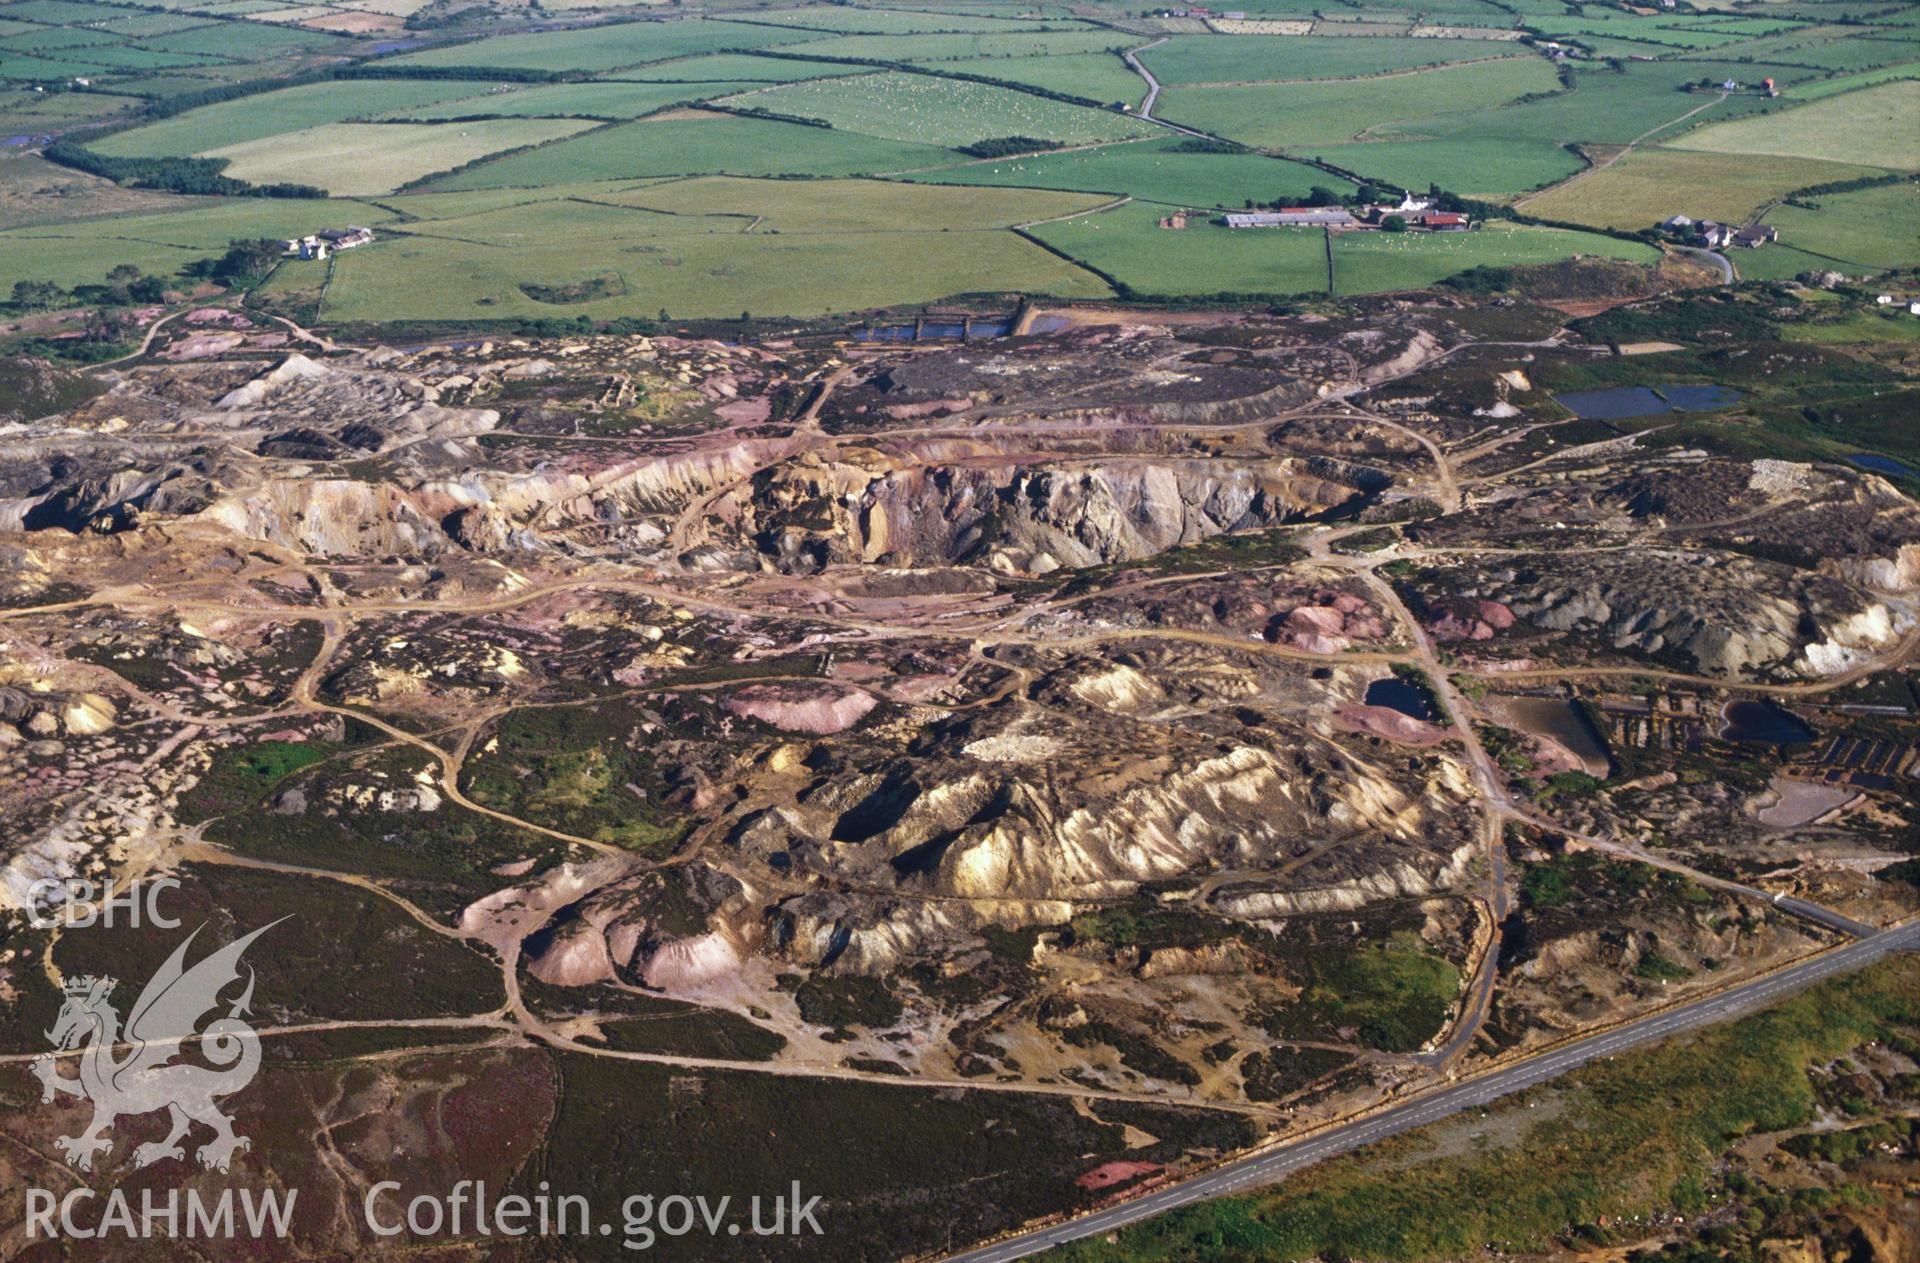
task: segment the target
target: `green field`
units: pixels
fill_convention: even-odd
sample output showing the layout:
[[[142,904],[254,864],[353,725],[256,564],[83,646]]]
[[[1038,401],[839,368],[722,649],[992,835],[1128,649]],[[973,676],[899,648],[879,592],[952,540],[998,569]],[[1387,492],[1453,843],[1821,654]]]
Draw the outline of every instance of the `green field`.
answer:
[[[1582,168],[1578,159],[1561,146],[1501,139],[1463,138],[1421,141],[1388,140],[1336,146],[1313,146],[1313,155],[1364,176],[1421,191],[1435,184],[1459,194],[1498,201],[1564,179]]]
[[[489,85],[452,80],[414,81],[322,82],[203,107],[95,141],[90,148],[112,156],[185,156],[277,135],[474,94]]]
[[[1325,293],[1328,243],[1318,232],[1156,228],[1167,210],[1300,201],[1316,186],[1349,192],[1340,176],[1268,154],[1180,152],[1185,141],[1118,110],[1073,105],[1043,94],[1138,104],[1145,84],[1116,53],[1153,39],[1011,0],[942,8],[815,5],[705,17],[596,15],[597,4],[555,0],[544,11],[589,25],[516,32],[514,15],[421,30],[432,46],[375,58],[385,77],[308,82],[111,130],[151,99],[312,74],[391,38],[331,36],[290,25],[305,11],[260,0],[117,7],[69,0],[21,0],[0,7],[0,72],[44,82],[89,75],[119,94],[0,91],[0,135],[110,124],[89,145],[116,158],[224,157],[238,180],[319,184],[338,196],[387,197],[403,213],[373,250],[341,259],[326,314],[355,319],[545,315],[796,314],[938,298],[973,288],[1104,295],[1096,276],[1006,230],[1039,219],[1035,237],[1142,294]],[[1912,30],[1867,5],[1818,4],[1822,17],[1867,16],[1882,26],[1805,25],[1767,12],[1639,14],[1548,0],[1454,0],[1437,12],[1412,0],[1375,0],[1324,14],[1312,0],[1257,0],[1247,13],[1313,21],[1308,36],[1179,34],[1141,55],[1165,83],[1162,116],[1265,150],[1324,160],[1367,179],[1506,202],[1575,176],[1584,144],[1599,162],[1630,140],[1640,147],[1619,163],[1525,203],[1524,210],[1560,221],[1634,230],[1673,213],[1741,219],[1794,189],[1920,159],[1920,95]],[[81,232],[51,184],[40,193],[9,190],[2,222],[38,224],[32,250],[9,250],[0,278],[90,282],[121,261],[169,276],[224,249],[227,240],[393,217],[355,202],[243,204],[122,189]],[[1786,275],[1832,259],[1858,270],[1919,262],[1911,188],[1869,190],[1768,212],[1789,244],[1737,257],[1743,275]],[[1334,239],[1340,293],[1423,285],[1477,263],[1527,263],[1581,252],[1651,258],[1634,244],[1495,226],[1461,237],[1346,235]],[[1531,26],[1662,59],[1559,68],[1513,41],[1408,36],[1413,27],[1512,28],[1518,14]],[[1034,157],[971,160],[961,146],[1022,136],[1063,146]],[[1697,81],[1769,75],[1786,89],[1783,99],[1693,90]],[[352,10],[433,15],[422,0],[372,0]],[[820,127],[723,112],[738,109],[821,120]],[[541,72],[566,82],[517,82],[493,70]],[[318,288],[290,272],[278,288],[306,294]],[[1034,91],[941,77],[948,72],[996,79]],[[787,178],[785,184],[692,178],[718,175]],[[1098,215],[1090,207],[1120,197],[1133,204]],[[889,68],[836,63],[818,57],[868,58]]]
[[[1151,125],[1115,112],[1085,108],[1005,88],[896,72],[787,85],[722,100],[721,104],[822,120],[835,128],[885,139],[956,147],[994,137],[1025,136],[1070,143],[1120,139],[1149,132]]]
[[[1350,140],[1371,129],[1408,130],[1427,117],[1460,111],[1464,103],[1497,103],[1558,87],[1552,67],[1543,60],[1510,60],[1426,71],[1377,81],[1339,81],[1238,88],[1182,88],[1168,91],[1157,113],[1190,126],[1261,148],[1301,150]]]
[[[23,52],[29,52],[77,48],[97,44],[113,44],[119,41],[112,33],[86,28],[35,28],[20,24],[21,33],[11,34],[0,37],[0,49]]]
[[[1711,152],[1810,158],[1906,170],[1920,169],[1920,81],[1899,81],[1827,98],[1761,118],[1711,125],[1674,142],[1676,147]]]
[[[1627,230],[1645,229],[1677,213],[1694,218],[1743,223],[1761,206],[1797,188],[1876,175],[1875,169],[1802,159],[1692,152],[1643,146],[1610,165],[1524,203],[1527,214],[1560,221]]]
[[[1405,233],[1356,232],[1334,234],[1335,283],[1339,294],[1357,294],[1425,287],[1476,266],[1548,263],[1579,255],[1609,256],[1646,264],[1656,261],[1659,253],[1652,247],[1593,234],[1525,226],[1489,224],[1465,233]]]
[[[809,38],[808,32],[694,19],[668,22],[643,21],[547,33],[506,35],[401,55],[386,64],[440,67],[453,66],[507,67],[570,72],[602,71],[726,49],[791,43]]]
[[[1914,56],[1914,46],[1911,38],[1903,40],[1847,39],[1794,44],[1770,42],[1778,45],[1761,55],[1764,61],[1844,72],[1861,71],[1911,60]],[[1721,52],[1750,54],[1750,46],[1739,46]]]
[[[338,196],[390,193],[409,182],[500,151],[561,138],[594,126],[583,120],[502,119],[470,123],[418,124],[340,124],[267,137],[209,151],[207,156],[230,159],[227,176],[260,184],[284,181],[314,184]]]
[[[1852,264],[1876,268],[1911,267],[1920,256],[1920,185],[1906,183],[1818,197],[1815,210],[1785,203],[1767,214],[1765,222],[1779,229],[1782,242]]]
[[[938,70],[977,75],[1029,85],[1105,103],[1123,101],[1137,106],[1147,90],[1144,81],[1113,53],[1081,53],[1022,59],[990,58],[944,62],[917,63]]]
[[[1178,138],[1166,138],[1008,159],[979,161],[914,174],[909,178],[931,182],[1070,189],[1111,193],[1175,207],[1239,207],[1248,200],[1271,201],[1303,197],[1316,185],[1347,191],[1344,182],[1317,169],[1255,153],[1211,154],[1177,152]]]
[[[1109,293],[1098,279],[995,225],[1072,205],[1058,195],[976,190],[953,192],[908,186],[882,191],[863,184],[717,181],[661,186],[627,195],[632,207],[569,207],[560,232],[550,203],[472,216],[461,225],[409,224],[409,231],[476,230],[503,244],[425,236],[393,239],[340,257],[324,314],[342,320],[494,318],[513,315],[652,316],[664,309],[678,317],[731,317],[743,312],[801,316],[944,298],[958,293],[1022,291],[1092,299]],[[558,306],[529,297],[524,286],[553,289],[601,277],[600,298]],[[910,231],[874,214],[879,208],[921,216]],[[761,213],[779,230],[742,231]],[[971,222],[973,229],[949,230],[954,222]],[[646,210],[651,200],[675,213]]]
[[[639,81],[706,82],[710,81],[785,82],[867,72],[862,66],[776,57],[724,53],[676,59],[658,64],[633,67],[604,74],[600,78]]]
[[[782,183],[730,178],[710,178],[664,183],[616,195],[608,200],[659,210],[675,216],[728,216],[762,221],[753,230],[785,233],[882,232],[894,227],[908,234],[999,228],[1071,214],[1103,203],[1104,197],[1082,193],[986,188],[935,188],[919,185],[872,181],[823,181]]]
[[[1082,23],[1052,23],[968,12],[938,11],[916,11],[909,9],[866,9],[848,6],[754,13],[750,19],[756,23],[768,23],[844,33],[903,34],[938,32],[1003,32],[1042,29],[1086,29]]]
[[[1479,108],[1421,120],[1403,129],[1411,134],[1450,139],[1531,142],[1552,146],[1568,142],[1625,144],[1665,124],[1677,128],[1661,134],[1662,141],[1670,141],[1679,128],[1781,107],[1782,103],[1751,94],[1718,100],[1718,94],[1683,93],[1682,86],[1703,78],[1752,80],[1754,67],[1720,62],[1627,63],[1621,71],[1583,70],[1575,75],[1575,87],[1533,101],[1496,108]],[[1677,121],[1703,105],[1707,108],[1682,124]]]
[[[152,49],[243,60],[253,60],[289,51],[342,53],[349,42],[338,36],[281,25],[241,22],[220,22],[179,32],[142,39],[141,46]]]
[[[111,267],[122,262],[135,264],[148,273],[166,276],[195,262],[219,256],[233,238],[290,237],[349,222],[372,225],[391,219],[391,212],[357,201],[312,202],[249,198],[187,204],[193,208],[170,213],[143,214],[88,221],[84,225],[27,227],[0,234],[0,293],[22,280],[53,281],[64,286],[100,282]]]
[[[507,157],[432,183],[431,188],[446,191],[508,186],[537,187],[559,183],[693,173],[851,175],[926,166],[953,160],[952,151],[782,122],[719,116],[637,122],[595,132],[592,136]]]
[[[1912,63],[1840,77],[1836,79],[1816,80],[1798,84],[1786,90],[1785,95],[1798,100],[1811,100],[1891,81],[1920,78],[1920,63]]]
[[[417,107],[390,110],[376,117],[383,120],[473,119],[482,117],[585,118],[608,120],[630,120],[679,103],[693,103],[738,92],[751,85],[737,81],[696,84],[660,83],[591,82],[512,87]]]
[[[1512,42],[1385,37],[1364,39],[1305,36],[1252,36],[1178,35],[1165,44],[1140,54],[1140,58],[1164,85],[1346,78],[1495,57],[1539,56]]]
[[[1141,42],[1137,37],[1114,31],[1074,31],[1066,33],[880,36],[836,37],[788,46],[781,51],[814,56],[906,62],[956,61],[988,58],[1012,61],[1041,57],[1091,53],[1130,47]]]
[[[1185,231],[1159,229],[1156,222],[1166,208],[1134,204],[1109,212],[1036,227],[1032,234],[1050,246],[1113,277],[1140,295],[1187,296],[1233,293],[1296,295],[1325,294],[1328,274],[1324,233],[1317,229],[1230,230],[1197,220]]]

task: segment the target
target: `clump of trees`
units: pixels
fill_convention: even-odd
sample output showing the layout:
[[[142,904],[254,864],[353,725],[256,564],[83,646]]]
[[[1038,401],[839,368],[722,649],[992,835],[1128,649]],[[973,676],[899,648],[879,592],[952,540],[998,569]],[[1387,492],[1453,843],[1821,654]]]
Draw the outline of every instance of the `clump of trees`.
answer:
[[[107,179],[124,186],[193,195],[318,199],[327,197],[326,191],[315,186],[288,182],[258,185],[223,175],[228,159],[180,157],[111,157],[95,153],[81,145],[63,140],[44,149],[42,157],[63,166]]]
[[[1061,142],[1018,135],[985,139],[960,147],[960,151],[979,158],[994,158],[1053,150],[1063,147]]]
[[[166,302],[179,280],[211,281],[230,288],[251,287],[270,273],[282,257],[283,243],[272,238],[232,240],[224,254],[195,262],[175,277],[148,274],[135,264],[124,263],[113,266],[99,283],[82,283],[67,287],[51,280],[20,280],[13,285],[8,305],[17,313],[39,313],[62,308],[92,306],[81,341],[94,346],[117,344],[124,339],[127,307]],[[61,346],[71,346],[75,339],[65,339]]]

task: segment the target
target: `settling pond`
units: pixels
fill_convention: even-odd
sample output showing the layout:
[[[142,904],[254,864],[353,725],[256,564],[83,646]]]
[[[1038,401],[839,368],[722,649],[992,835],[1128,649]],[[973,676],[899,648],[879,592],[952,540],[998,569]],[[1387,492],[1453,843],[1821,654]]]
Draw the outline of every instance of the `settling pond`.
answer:
[[[1543,697],[1516,696],[1502,699],[1501,705],[1516,726],[1527,732],[1552,738],[1590,766],[1607,767],[1611,759],[1603,738],[1581,710],[1565,700]]]
[[[1816,735],[1814,730],[1790,711],[1769,701],[1739,701],[1728,703],[1723,712],[1724,726],[1719,734],[1722,739],[1738,743],[1778,745],[1811,742]]]
[[[1388,677],[1370,682],[1364,697],[1365,705],[1386,707],[1418,720],[1431,721],[1437,718],[1437,712],[1426,690],[1397,677]]]
[[[1899,477],[1920,479],[1920,471],[1895,458],[1875,453],[1860,453],[1845,457],[1849,463],[1872,472]]]
[[[1660,387],[1626,386],[1586,391],[1574,391],[1556,394],[1554,399],[1583,419],[1608,421],[1659,415],[1680,411],[1714,411],[1730,407],[1743,399],[1742,392],[1720,385],[1665,385]]]

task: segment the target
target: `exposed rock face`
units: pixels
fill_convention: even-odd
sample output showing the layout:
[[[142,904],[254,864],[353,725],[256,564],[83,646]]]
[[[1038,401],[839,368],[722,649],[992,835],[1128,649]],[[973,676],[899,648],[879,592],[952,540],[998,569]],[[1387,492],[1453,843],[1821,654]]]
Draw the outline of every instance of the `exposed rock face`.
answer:
[[[614,978],[614,968],[606,936],[602,931],[584,921],[574,921],[552,935],[549,942],[529,962],[529,972],[540,981],[557,986],[582,986]]]
[[[634,960],[644,985],[670,993],[692,991],[708,986],[738,972],[742,962],[739,946],[722,930],[701,935],[667,940],[648,950],[643,949]]]
[[[1463,596],[1491,598],[1540,629],[1597,633],[1616,647],[1647,655],[1671,651],[1687,654],[1703,673],[1736,677],[1776,672],[1813,676],[1841,670],[1863,652],[1890,645],[1902,631],[1890,608],[1842,581],[1750,558],[1658,549],[1616,553],[1564,554],[1541,558],[1526,567],[1497,567],[1478,577],[1459,576]]]
[[[1364,733],[1398,743],[1417,746],[1434,744],[1445,737],[1444,730],[1433,724],[1410,716],[1389,707],[1358,704],[1343,706],[1336,714],[1337,721],[1352,731]]]
[[[505,516],[492,504],[467,506],[450,514],[443,524],[448,536],[461,546],[475,552],[493,552],[503,550],[508,544],[511,527]]]
[[[743,687],[722,704],[731,713],[756,719],[780,729],[824,735],[843,731],[859,721],[877,704],[877,699],[863,690],[826,688],[806,685],[771,684]]]
[[[1430,861],[1400,860],[1367,875],[1323,886],[1278,890],[1227,890],[1213,896],[1214,905],[1230,915],[1252,920],[1265,920],[1304,914],[1349,911],[1383,900],[1424,897],[1453,890],[1464,882],[1479,848],[1468,843]]]
[[[787,567],[847,561],[916,566],[985,560],[1000,568],[1037,572],[1137,559],[1222,533],[1311,516],[1363,494],[1359,489],[1290,461],[1233,467],[1212,463],[1204,468],[1129,460],[1068,470],[1001,465],[975,466],[942,465],[892,472],[809,461],[786,464],[756,480],[752,498],[741,506],[741,528]]]

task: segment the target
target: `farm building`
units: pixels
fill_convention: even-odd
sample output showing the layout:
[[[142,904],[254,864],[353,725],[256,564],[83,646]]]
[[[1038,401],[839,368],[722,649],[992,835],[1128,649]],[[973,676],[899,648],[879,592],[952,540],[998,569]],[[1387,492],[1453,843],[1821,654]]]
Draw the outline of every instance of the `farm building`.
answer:
[[[1675,214],[1662,221],[1660,227],[1676,231],[1688,229],[1694,226],[1695,221],[1683,214]]]
[[[1692,239],[1694,245],[1712,249],[1716,249],[1729,244],[1735,230],[1729,226],[1710,220],[1701,220],[1695,226],[1697,230]]]
[[[1224,217],[1229,228],[1292,226],[1353,227],[1358,222],[1348,210],[1338,208],[1290,207],[1275,211],[1261,212],[1229,213]]]
[[[1470,219],[1466,214],[1435,212],[1428,212],[1416,217],[1413,223],[1419,227],[1438,232],[1467,231],[1470,227]]]
[[[306,260],[324,260],[330,252],[358,247],[375,240],[371,230],[361,226],[350,225],[345,228],[329,228],[298,238],[284,240],[282,244],[287,255]]]
[[[1732,235],[1731,244],[1744,248],[1756,248],[1778,240],[1778,230],[1766,225],[1738,229]]]

